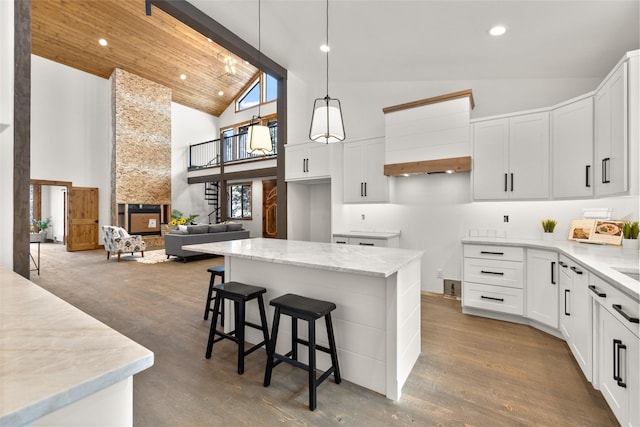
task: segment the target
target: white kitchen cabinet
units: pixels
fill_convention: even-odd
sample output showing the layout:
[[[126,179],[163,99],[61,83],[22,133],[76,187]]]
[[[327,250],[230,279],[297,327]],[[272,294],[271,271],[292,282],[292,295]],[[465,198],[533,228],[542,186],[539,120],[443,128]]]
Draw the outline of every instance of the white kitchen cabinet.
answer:
[[[627,62],[623,62],[606,79],[596,92],[594,104],[595,118],[595,144],[594,148],[595,156],[595,195],[600,196],[624,193],[628,190],[628,117]]]
[[[298,181],[324,179],[331,177],[331,146],[327,144],[311,142],[311,143],[285,145],[286,154],[285,171],[285,175],[286,181]]]
[[[551,153],[552,175],[552,195],[553,199],[564,198],[588,198],[593,196],[594,185],[593,164],[593,97],[589,96],[554,109],[551,113]]]
[[[506,199],[517,200],[548,199],[549,193],[549,113],[545,111],[477,122],[473,123],[473,192],[474,200],[502,200]]]
[[[613,314],[607,307],[602,304],[599,308],[599,330],[600,336],[599,345],[600,362],[599,366],[600,380],[600,390],[619,422],[623,426],[636,427],[640,425],[640,388],[639,339],[620,321]]]
[[[588,380],[592,381],[593,374],[592,353],[592,314],[591,301],[589,293],[589,272],[578,264],[561,255],[559,262],[560,270],[560,316],[559,323],[561,331],[575,359]]]
[[[389,178],[384,175],[384,141],[363,141],[343,144],[343,159],[344,203],[376,203],[389,201]]]
[[[524,252],[522,248],[492,246],[464,245],[462,306],[471,307],[509,314],[524,315]]]
[[[393,235],[390,233],[375,233],[369,234],[363,233],[351,234],[333,234],[333,243],[340,244],[344,244],[364,246],[399,248],[399,235]]]
[[[527,277],[526,285],[527,297],[527,317],[546,325],[556,329],[558,328],[558,295],[559,281],[557,263],[558,265],[558,256],[556,252],[527,249],[526,263]]]

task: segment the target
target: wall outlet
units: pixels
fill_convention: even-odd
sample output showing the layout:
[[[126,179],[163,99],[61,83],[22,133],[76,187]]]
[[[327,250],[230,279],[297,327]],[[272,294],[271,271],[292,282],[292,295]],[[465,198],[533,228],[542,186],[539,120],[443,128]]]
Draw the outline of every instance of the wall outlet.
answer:
[[[364,220],[365,220],[365,214],[361,214],[361,219]]]
[[[508,223],[509,221],[509,217],[508,215],[504,215],[503,218],[503,222]]]

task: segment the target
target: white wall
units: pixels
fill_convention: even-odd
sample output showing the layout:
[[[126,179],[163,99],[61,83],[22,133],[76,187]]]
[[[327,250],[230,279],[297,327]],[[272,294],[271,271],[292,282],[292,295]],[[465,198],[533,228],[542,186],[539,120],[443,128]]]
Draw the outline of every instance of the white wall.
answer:
[[[9,269],[13,270],[13,145],[13,108],[14,84],[14,1],[0,1],[0,131],[0,183],[0,221],[3,225],[0,229],[0,265]]]
[[[76,187],[93,187],[99,189],[99,221],[101,225],[110,224],[111,164],[112,141],[111,136],[111,93],[109,80],[98,77],[37,56],[32,55],[31,145],[31,179],[69,181]],[[100,236],[98,243],[103,242]]]
[[[208,223],[208,215],[212,210],[204,198],[204,184],[187,184],[187,171],[189,159],[189,145],[212,140],[219,137],[219,118],[179,104],[172,103],[171,119],[172,145],[172,163],[171,167],[172,185],[171,191],[172,209],[176,209],[187,215],[199,215],[196,221],[200,223]]]

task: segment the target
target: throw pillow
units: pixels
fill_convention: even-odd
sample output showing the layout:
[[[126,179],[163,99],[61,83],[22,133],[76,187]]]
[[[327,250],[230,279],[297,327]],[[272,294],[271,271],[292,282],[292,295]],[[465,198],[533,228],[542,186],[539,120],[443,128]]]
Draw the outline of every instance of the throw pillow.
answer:
[[[117,232],[118,236],[122,238],[130,237],[129,233],[123,228],[122,227],[118,227]]]
[[[187,227],[186,225],[178,225],[178,230],[183,231],[185,233],[187,233],[188,232]]]
[[[208,227],[208,231],[209,233],[224,232],[227,230],[227,224],[210,224]]]
[[[200,225],[193,225],[187,226],[187,230],[188,234],[203,234],[208,232],[208,228],[209,228],[208,224],[204,224]]]
[[[236,223],[230,223],[226,224],[227,229],[225,230],[230,231],[238,231],[242,230],[243,227],[242,224]]]

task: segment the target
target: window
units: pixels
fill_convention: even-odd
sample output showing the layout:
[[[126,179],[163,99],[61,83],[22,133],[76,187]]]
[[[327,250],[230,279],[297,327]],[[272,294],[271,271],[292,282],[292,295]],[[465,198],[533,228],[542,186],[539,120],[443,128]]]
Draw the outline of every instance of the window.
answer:
[[[236,105],[236,111],[239,111],[254,107],[258,105],[277,100],[278,84],[278,80],[275,78],[265,73],[261,73],[261,77],[255,79],[241,95],[237,98]]]
[[[236,219],[251,219],[251,193],[252,183],[239,183],[229,185],[229,218]]]

